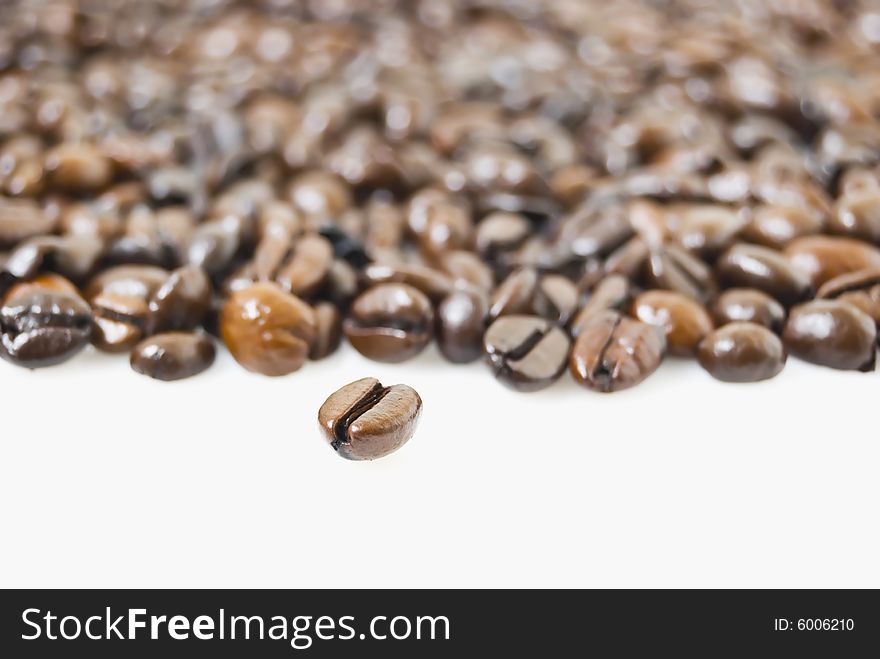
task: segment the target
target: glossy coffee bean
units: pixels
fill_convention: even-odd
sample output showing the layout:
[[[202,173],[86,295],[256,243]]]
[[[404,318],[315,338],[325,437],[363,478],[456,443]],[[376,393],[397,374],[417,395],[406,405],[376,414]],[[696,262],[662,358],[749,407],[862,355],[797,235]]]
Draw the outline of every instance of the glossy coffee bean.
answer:
[[[600,312],[609,310],[622,312],[630,306],[631,290],[629,280],[622,276],[614,274],[605,277],[595,285],[589,295],[586,302],[577,314],[571,324],[571,335],[576,338],[580,334],[582,327],[588,323],[590,318]]]
[[[88,344],[91,331],[92,315],[89,306],[77,295],[59,291],[33,289],[7,299],[0,310],[0,355],[12,363],[28,368],[37,368],[58,364],[72,357]]]
[[[395,363],[407,360],[421,353],[430,341],[433,333],[434,315],[430,300],[417,289],[405,284],[390,283],[377,285],[362,293],[354,302],[344,325],[346,336],[355,349],[368,358],[383,362]]]
[[[26,281],[19,281],[8,289],[3,297],[3,301],[10,300],[16,297],[30,294],[42,291],[61,293],[80,297],[78,289],[67,279],[59,275],[52,273],[45,273]]]
[[[785,306],[789,306],[808,298],[812,293],[812,287],[808,271],[801,268],[799,264],[790,262],[780,252],[764,247],[742,243],[734,246],[718,259],[716,269],[720,282],[728,287],[754,288],[765,292]]]
[[[531,312],[539,281],[538,271],[532,267],[524,267],[514,271],[503,280],[492,293],[487,318],[491,321],[501,316],[515,314],[527,314]]]
[[[880,188],[854,194],[845,194],[837,201],[829,223],[829,232],[852,237],[876,244],[880,243]]]
[[[312,360],[320,360],[334,353],[339,347],[343,332],[342,326],[343,320],[338,308],[333,304],[326,302],[320,302],[314,306],[316,332],[309,355]]]
[[[713,319],[716,325],[721,326],[734,322],[746,322],[759,324],[778,334],[782,331],[786,315],[785,308],[774,299],[765,293],[756,289],[742,288],[733,288],[721,293],[712,304],[711,311]]]
[[[550,274],[545,274],[539,280],[532,303],[532,312],[561,324],[566,325],[576,311],[579,303],[580,295],[576,285],[570,280],[562,275]]]
[[[302,297],[307,297],[315,293],[326,280],[334,259],[333,248],[330,242],[321,235],[309,234],[302,237],[295,242],[289,259],[280,269],[276,278],[276,282],[289,292]]]
[[[535,316],[519,315],[505,315],[494,321],[486,331],[483,340],[483,349],[486,361],[499,381],[511,388],[520,391],[535,391],[545,388],[557,380],[565,369],[570,349],[570,340],[563,330],[546,319]]]
[[[662,330],[612,311],[603,311],[591,316],[583,325],[571,351],[569,366],[575,381],[587,388],[601,392],[613,392],[632,387],[640,383],[658,368],[665,353],[666,343]]]
[[[482,354],[482,342],[484,330],[484,322],[488,308],[488,302],[484,292],[469,287],[454,289],[440,304],[437,310],[436,337],[439,350],[451,363],[466,363],[478,360]]]
[[[417,392],[409,386],[400,384],[384,387],[376,378],[363,378],[347,385],[330,395],[318,411],[319,426],[326,440],[341,457],[352,460],[372,460],[386,456],[397,450],[411,439],[416,429],[422,409],[422,402]]]
[[[880,267],[841,275],[825,283],[818,292],[816,297],[826,299],[837,299],[852,304],[873,318],[876,324],[880,327]]]
[[[778,336],[764,326],[749,322],[731,322],[713,331],[701,341],[697,355],[700,365],[715,378],[727,382],[754,382],[772,378],[783,369],[786,359],[786,353],[782,343]]]
[[[476,249],[485,259],[495,259],[500,252],[513,250],[522,245],[531,234],[531,226],[527,218],[520,214],[503,212],[496,212],[485,217],[479,224],[476,230],[475,239]]]
[[[183,332],[168,332],[154,335],[137,344],[130,355],[130,365],[134,371],[155,379],[166,381],[178,380],[194,376],[208,369],[215,359],[216,352],[212,339],[200,334]]]
[[[0,246],[13,246],[26,239],[36,236],[51,233],[55,228],[58,220],[42,210],[36,201],[24,199],[10,199],[0,196]]]
[[[783,334],[783,339],[789,353],[805,361],[837,369],[847,370],[872,371],[875,365],[877,346],[877,329],[873,319],[855,306],[839,300],[815,300],[791,309]]]
[[[801,236],[819,233],[823,230],[822,215],[814,210],[797,206],[765,205],[756,209],[749,224],[744,230],[743,234],[746,239],[773,248],[780,249],[793,240]]]
[[[440,268],[450,277],[454,284],[467,284],[488,293],[494,286],[494,276],[491,268],[478,256],[471,252],[463,250],[453,250],[439,255],[437,261]]]
[[[149,303],[149,333],[165,332],[196,329],[201,324],[211,305],[212,287],[207,275],[199,268],[192,266],[183,266],[170,274],[166,280],[151,297]]]
[[[57,146],[47,152],[45,159],[44,166],[52,184],[65,190],[77,193],[88,192],[99,190],[109,184],[113,175],[113,168],[112,164],[97,146],[86,144],[64,143]]]
[[[791,263],[809,276],[816,288],[828,281],[840,275],[861,270],[880,267],[880,249],[865,242],[849,238],[828,236],[808,236],[794,240],[786,246],[784,252]]]
[[[273,283],[261,282],[232,293],[222,307],[220,319],[220,332],[225,344],[234,358],[247,370],[269,376],[281,376],[294,372],[303,366],[316,335],[316,323],[313,309],[304,302]]]
[[[654,287],[678,292],[701,302],[705,302],[715,293],[716,286],[711,269],[701,260],[685,250],[674,245],[668,245],[650,250],[645,262],[646,278],[649,284]]]
[[[387,264],[375,263],[366,267],[363,272],[364,279],[369,286],[387,283],[399,283],[408,285],[416,288],[435,302],[439,302],[454,288],[451,278],[443,272],[426,266],[410,264]]]
[[[662,328],[665,334],[669,354],[683,356],[693,355],[699,343],[713,328],[712,320],[703,306],[687,296],[671,291],[654,290],[642,293],[633,301],[632,316],[648,324]]]

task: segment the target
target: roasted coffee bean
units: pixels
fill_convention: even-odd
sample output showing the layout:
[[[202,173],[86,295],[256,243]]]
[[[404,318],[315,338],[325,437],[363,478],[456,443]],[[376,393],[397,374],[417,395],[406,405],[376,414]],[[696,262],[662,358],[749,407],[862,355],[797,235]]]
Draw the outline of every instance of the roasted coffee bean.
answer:
[[[371,460],[383,457],[397,450],[411,439],[416,429],[422,409],[422,402],[417,392],[409,386],[400,384],[384,387],[376,378],[362,378],[343,387],[328,397],[318,412],[319,427],[332,448],[342,457],[353,460]]]
[[[10,199],[0,196],[0,246],[13,246],[26,239],[53,232],[57,223],[57,218],[45,213],[35,201],[27,199]]]
[[[877,348],[877,329],[873,319],[855,306],[839,300],[815,300],[793,308],[790,312],[783,334],[785,345],[790,354],[809,362],[837,369],[867,371],[874,370]]]
[[[88,344],[91,330],[92,317],[90,307],[77,295],[62,291],[35,288],[8,298],[0,310],[0,356],[17,365],[32,369],[58,364],[72,357]]]
[[[527,314],[531,312],[534,299],[538,288],[539,278],[537,270],[532,267],[523,267],[511,273],[505,280],[500,283],[491,296],[487,319],[491,321],[501,316],[515,314]]]
[[[9,254],[3,267],[5,272],[16,278],[29,279],[46,270],[57,272],[72,280],[80,281],[93,270],[104,248],[103,242],[100,238],[87,236],[40,236],[23,241]]]
[[[416,238],[419,246],[428,255],[439,254],[452,249],[467,249],[472,241],[473,225],[470,210],[464,202],[439,190],[429,188],[418,192],[409,202],[406,214],[407,227]]]
[[[700,342],[713,328],[712,320],[704,307],[692,299],[677,292],[656,290],[641,293],[634,301],[632,307],[632,315],[643,322],[664,329],[669,355],[689,356],[694,354]]]
[[[332,246],[326,238],[316,234],[307,234],[296,241],[289,259],[281,268],[276,278],[276,282],[286,290],[298,296],[307,297],[317,292],[326,280],[334,259]]]
[[[453,250],[438,256],[438,264],[447,275],[452,279],[453,283],[465,283],[488,293],[494,287],[494,276],[490,267],[474,253],[462,250]]]
[[[807,273],[816,289],[828,281],[840,275],[872,268],[880,267],[880,249],[862,241],[848,238],[827,236],[806,236],[793,241],[786,246],[784,253],[792,265]]]
[[[91,342],[100,350],[113,353],[130,351],[148,332],[150,315],[149,301],[168,278],[168,271],[150,266],[119,266],[109,269],[95,277],[85,289],[85,298],[94,310],[94,325]]]
[[[194,376],[208,369],[214,361],[216,352],[214,345],[210,338],[200,334],[181,332],[168,332],[154,335],[136,345],[130,356],[130,364],[133,370],[149,377],[164,381],[174,381]]]
[[[713,258],[731,246],[749,221],[748,215],[720,205],[695,205],[684,207],[676,211],[678,225],[675,234],[678,241],[686,250],[707,258]]]
[[[561,324],[565,326],[577,310],[580,294],[575,284],[564,276],[552,274],[545,274],[539,280],[532,303],[532,312]]]
[[[402,283],[416,288],[435,302],[442,300],[453,288],[452,280],[443,272],[425,266],[406,264],[383,264],[375,263],[366,267],[362,275],[369,286],[387,283]]]
[[[347,309],[360,290],[357,271],[346,261],[336,259],[330,266],[320,294],[322,298],[331,302],[341,309]]]
[[[67,294],[79,297],[80,294],[76,287],[67,279],[59,275],[51,273],[39,275],[28,281],[20,281],[9,288],[3,297],[3,301],[10,300],[16,297],[27,295],[43,291]]]
[[[625,206],[613,200],[607,203],[589,200],[562,220],[562,226],[556,244],[575,256],[582,259],[605,255],[610,253],[630,239],[634,232],[628,220]]]
[[[311,307],[297,297],[285,291],[275,283],[260,282],[231,294],[223,306],[220,319],[220,331],[225,344],[234,358],[247,370],[270,376],[280,376],[294,372],[304,365],[316,336],[316,325],[315,314]]]
[[[580,333],[582,328],[593,315],[606,310],[617,311],[623,311],[629,307],[631,296],[631,289],[629,281],[620,275],[609,275],[600,280],[589,294],[586,302],[577,314],[571,324],[571,335],[576,338]]]
[[[377,285],[362,293],[354,302],[344,325],[346,336],[355,349],[366,357],[379,361],[393,363],[401,362],[420,354],[431,340],[434,321],[434,315],[430,300],[417,289],[405,284],[390,283]]]
[[[808,272],[800,267],[797,262],[789,262],[780,252],[764,247],[741,243],[733,247],[720,257],[716,265],[719,280],[726,286],[759,289],[777,300],[786,307],[809,298],[813,291]]]
[[[333,173],[317,171],[310,171],[299,175],[291,183],[288,189],[288,195],[297,210],[307,216],[322,218],[332,218],[336,217],[352,205],[351,193],[348,185]]]
[[[212,276],[221,273],[229,267],[240,248],[247,232],[246,221],[237,215],[226,215],[221,218],[212,220],[199,225],[192,235],[186,252],[188,264],[201,268],[208,274]]]
[[[346,261],[356,268],[364,268],[369,262],[369,258],[362,243],[358,240],[352,237],[339,227],[333,224],[326,224],[320,228],[320,235],[326,239],[331,243],[335,258],[341,259]]]
[[[599,392],[614,392],[637,385],[657,369],[665,353],[666,345],[663,331],[640,321],[629,318],[613,311],[602,311],[591,316],[583,325],[571,351],[569,366],[574,379],[583,386]]]
[[[815,210],[798,206],[764,205],[755,210],[750,222],[743,231],[743,236],[749,240],[773,248],[780,249],[796,238],[821,232],[824,228],[821,214]]]
[[[786,363],[786,353],[780,338],[764,326],[749,322],[732,322],[713,331],[701,341],[697,355],[700,365],[715,378],[727,382],[754,382],[769,379],[780,373]]]
[[[829,230],[833,233],[852,237],[876,244],[880,244],[880,187],[859,193],[845,194],[837,201],[829,222]]]
[[[149,333],[165,332],[195,329],[201,324],[211,304],[212,286],[206,274],[199,268],[192,266],[185,266],[172,272],[165,281],[150,298],[149,305],[150,316],[148,329]]]
[[[519,214],[503,212],[495,212],[485,217],[477,226],[475,238],[476,248],[484,258],[495,259],[500,252],[513,250],[522,245],[531,234],[531,226],[527,218]]]
[[[547,387],[557,380],[565,369],[570,349],[570,340],[563,330],[546,319],[534,316],[520,315],[506,315],[495,320],[486,331],[483,340],[483,349],[486,360],[497,379],[510,388],[520,391],[536,391]]]
[[[778,334],[782,331],[786,316],[785,308],[774,299],[765,293],[756,289],[734,288],[726,291],[719,295],[712,305],[711,310],[713,319],[716,325],[721,326],[735,322],[746,322],[759,324]]]
[[[651,285],[658,288],[675,291],[699,301],[704,302],[712,297],[716,289],[711,270],[705,263],[685,250],[673,245],[667,245],[650,251],[645,262],[646,278]]]
[[[818,291],[817,297],[827,299],[837,299],[854,305],[873,318],[876,324],[880,327],[880,267],[841,275],[825,283]]]
[[[314,306],[316,333],[310,352],[310,358],[314,360],[320,360],[334,353],[340,345],[343,333],[342,324],[342,317],[336,306],[327,302],[320,302]]]
[[[482,342],[484,330],[484,322],[488,308],[488,302],[484,292],[470,287],[461,287],[454,290],[439,304],[437,311],[437,343],[441,353],[452,363],[467,363],[479,359],[482,353]]]
[[[44,167],[53,185],[68,191],[76,193],[93,192],[105,187],[110,183],[113,176],[113,168],[112,164],[98,147],[85,143],[64,143],[55,147],[46,153]]]

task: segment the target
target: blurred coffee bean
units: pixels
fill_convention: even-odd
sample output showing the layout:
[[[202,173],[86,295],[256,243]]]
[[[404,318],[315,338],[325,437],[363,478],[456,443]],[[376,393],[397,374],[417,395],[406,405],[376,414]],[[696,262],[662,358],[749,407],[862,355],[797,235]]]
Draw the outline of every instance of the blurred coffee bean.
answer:
[[[589,319],[593,316],[604,311],[612,311],[623,312],[630,307],[631,289],[629,281],[624,277],[617,275],[609,275],[601,280],[589,293],[585,303],[572,321],[570,329],[573,337],[577,338],[581,332],[582,328],[589,323]]]
[[[764,326],[749,322],[741,322],[735,321],[718,328],[706,336],[699,345],[697,356],[700,364],[714,378],[726,382],[754,382],[769,379],[780,373],[786,363],[786,353],[780,338]]]
[[[553,274],[546,274],[541,276],[537,285],[532,303],[532,312],[543,317],[565,326],[577,310],[580,297],[580,293],[575,284],[564,276]]]
[[[867,371],[874,370],[877,348],[877,328],[872,318],[856,307],[844,301],[822,299],[799,305],[791,310],[783,334],[785,345],[790,354],[809,362],[837,369]]]
[[[355,300],[344,325],[346,335],[349,341],[358,352],[373,360],[392,363],[405,361],[421,353],[430,341],[433,333],[434,315],[430,300],[417,289],[406,284],[387,283],[374,286],[363,293]]]
[[[33,288],[6,299],[0,310],[0,356],[17,365],[31,369],[55,365],[68,360],[88,344],[91,329],[92,317],[90,307],[77,295],[57,290]]]
[[[22,199],[10,199],[0,196],[0,246],[11,247],[26,239],[53,232],[57,223],[57,219],[45,214],[34,200]]]
[[[52,185],[73,193],[88,193],[102,189],[110,183],[114,174],[112,164],[98,147],[85,143],[63,143],[46,152],[44,166]]]
[[[813,291],[808,272],[796,262],[787,260],[783,254],[765,247],[741,243],[732,247],[720,257],[716,265],[716,272],[721,283],[728,287],[756,288],[766,293],[784,305],[788,306],[807,299]]]
[[[808,274],[813,284],[817,288],[831,279],[840,275],[870,268],[880,267],[880,249],[862,241],[848,238],[827,236],[805,236],[792,241],[786,246],[784,253],[793,266]]]
[[[311,307],[297,297],[287,292],[276,284],[268,282],[261,282],[232,293],[223,305],[220,320],[220,331],[225,344],[236,361],[249,371],[269,376],[281,376],[294,372],[303,366],[306,361],[317,331],[315,315]]]
[[[846,194],[838,200],[829,221],[829,227],[830,232],[859,239],[876,244],[880,244],[880,188],[856,194]]]
[[[749,220],[748,215],[723,206],[693,205],[677,210],[678,226],[675,233],[679,243],[690,252],[708,258],[716,256],[732,245]]]
[[[434,302],[440,302],[453,288],[452,280],[444,273],[428,267],[417,265],[406,265],[402,264],[390,265],[374,263],[366,267],[363,272],[363,277],[368,285],[374,285],[388,283],[401,283],[414,287],[426,295]]]
[[[309,355],[312,360],[320,360],[334,353],[340,345],[343,332],[342,325],[343,319],[336,306],[327,302],[320,302],[314,306],[315,322],[316,331]]]
[[[59,275],[51,273],[47,273],[39,275],[29,280],[17,282],[8,289],[3,297],[4,301],[12,299],[19,296],[28,295],[41,291],[67,294],[79,297],[80,294],[77,288],[67,279]]]
[[[409,230],[416,239],[419,248],[429,255],[440,254],[447,250],[468,248],[472,240],[473,226],[470,210],[462,200],[435,189],[429,188],[419,192],[410,199],[406,213],[406,220]]]
[[[491,268],[473,252],[462,250],[453,250],[440,255],[437,260],[442,270],[452,279],[453,283],[466,283],[488,293],[494,286],[494,278]]]
[[[646,279],[651,286],[662,289],[675,291],[699,301],[704,302],[713,296],[716,286],[710,267],[701,260],[684,250],[673,245],[667,245],[650,251],[645,263]]]
[[[694,354],[700,341],[713,329],[712,320],[704,307],[692,299],[677,292],[656,290],[644,292],[637,296],[632,305],[632,315],[643,322],[660,328],[665,332],[668,354],[683,356],[689,356]]]
[[[245,220],[238,216],[232,215],[226,215],[221,218],[202,223],[197,227],[192,235],[186,252],[188,264],[203,269],[208,275],[213,276],[222,272],[229,267],[241,246],[247,230]]]
[[[334,258],[332,245],[327,239],[320,235],[314,234],[306,234],[294,242],[290,257],[281,267],[276,277],[276,282],[286,290],[298,296],[307,297],[317,292],[326,280]]]
[[[824,229],[822,215],[814,210],[797,206],[763,205],[754,210],[751,220],[743,232],[743,236],[749,240],[773,248],[780,249],[796,238],[820,232]]]
[[[149,333],[153,333],[195,329],[201,324],[210,307],[212,295],[212,286],[206,274],[199,268],[191,266],[183,266],[170,274],[166,280],[149,299]]]
[[[411,438],[417,426],[423,404],[417,392],[407,385],[395,385],[385,388],[376,378],[364,378],[347,385],[330,395],[318,411],[319,426],[329,444],[341,457],[352,460],[371,460],[383,457],[397,450]]]
[[[290,184],[288,191],[288,196],[297,210],[307,216],[332,219],[338,216],[352,205],[351,193],[347,184],[333,173],[318,171],[310,171],[299,175]]]
[[[161,381],[174,381],[194,376],[208,369],[215,359],[216,351],[212,339],[200,334],[181,332],[169,332],[154,335],[144,340],[135,346],[130,357],[130,366],[136,372]]]
[[[817,294],[817,298],[828,299],[836,299],[852,304],[873,318],[876,324],[880,327],[880,268],[862,270],[838,276],[822,285]]]
[[[719,295],[713,303],[711,309],[713,319],[716,325],[721,326],[735,322],[747,322],[761,325],[778,334],[782,331],[786,316],[785,308],[777,301],[765,293],[756,289],[742,288],[733,288],[725,291]]]
[[[444,298],[437,309],[436,335],[439,351],[452,363],[467,363],[479,359],[482,353],[482,342],[488,305],[486,294],[482,291],[467,287],[461,287],[455,289]]]
[[[569,367],[576,382],[587,388],[604,393],[619,391],[639,384],[659,367],[665,352],[666,346],[663,331],[640,321],[629,318],[613,311],[603,311],[590,316],[583,324],[572,348]]]
[[[510,388],[521,391],[535,391],[545,388],[557,380],[565,369],[571,343],[565,332],[548,320],[536,316],[520,315],[506,315],[494,321],[487,329],[483,338],[483,349],[486,360],[497,379]]]
[[[515,314],[527,314],[531,312],[538,286],[539,278],[537,270],[532,267],[525,267],[514,271],[503,281],[498,285],[491,295],[487,318],[490,322],[501,316]]]
[[[531,233],[531,226],[528,220],[520,214],[503,212],[496,212],[487,216],[478,224],[475,235],[475,244],[478,251],[483,257],[489,260],[495,259],[500,252],[512,250],[522,245]]]

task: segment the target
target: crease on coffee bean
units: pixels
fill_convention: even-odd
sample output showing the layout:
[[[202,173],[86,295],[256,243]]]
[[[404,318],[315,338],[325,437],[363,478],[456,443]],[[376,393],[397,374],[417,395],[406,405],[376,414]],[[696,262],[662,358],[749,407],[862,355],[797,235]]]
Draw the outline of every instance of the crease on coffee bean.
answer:
[[[371,409],[389,393],[391,387],[383,387],[381,383],[377,382],[362,398],[352,405],[352,407],[339,417],[334,426],[333,430],[335,439],[331,443],[332,448],[338,452],[340,445],[347,445],[351,443],[351,438],[348,434],[349,427],[355,420]]]
[[[597,365],[591,372],[590,376],[594,381],[601,382],[605,386],[613,379],[613,369],[609,367],[606,361],[606,353],[614,341],[616,331],[622,321],[622,316],[616,315],[613,324],[603,345],[598,353]]]

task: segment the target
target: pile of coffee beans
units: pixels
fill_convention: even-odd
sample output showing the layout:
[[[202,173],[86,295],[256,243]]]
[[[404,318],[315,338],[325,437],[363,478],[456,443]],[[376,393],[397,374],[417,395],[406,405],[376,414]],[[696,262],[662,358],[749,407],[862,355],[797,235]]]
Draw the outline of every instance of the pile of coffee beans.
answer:
[[[432,341],[452,364],[484,360],[498,381],[521,392],[544,389],[567,372],[584,388],[609,393],[635,386],[653,374],[666,356],[692,359],[720,381],[745,382],[772,379],[790,356],[836,369],[874,370],[880,317],[880,7],[868,0],[776,2],[541,0],[247,0],[20,0],[0,3],[0,355],[31,369],[62,363],[86,347],[128,355],[134,371],[163,381],[191,377],[211,367],[219,339],[243,368],[268,376],[284,376],[333,353],[344,339],[369,360],[400,363],[418,356]],[[320,416],[331,445],[349,458],[380,458],[409,437],[422,404],[414,390],[367,379],[353,383],[331,396]]]

